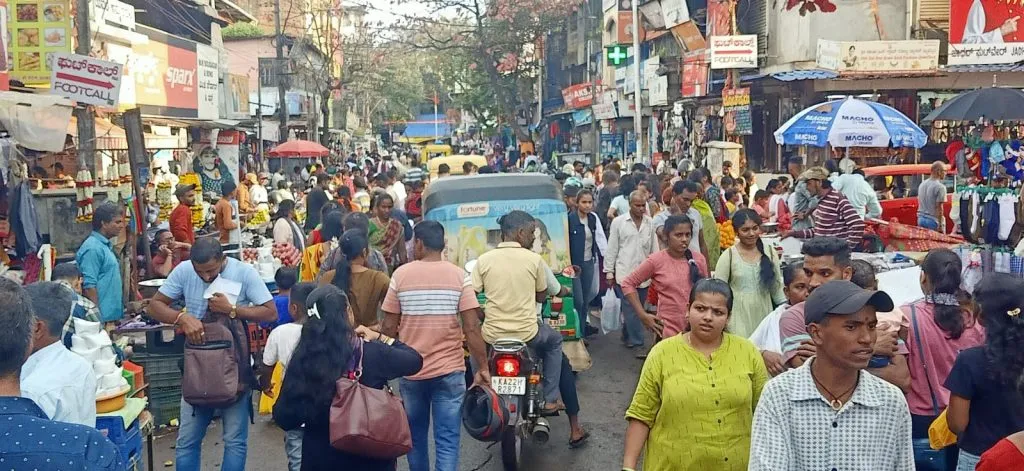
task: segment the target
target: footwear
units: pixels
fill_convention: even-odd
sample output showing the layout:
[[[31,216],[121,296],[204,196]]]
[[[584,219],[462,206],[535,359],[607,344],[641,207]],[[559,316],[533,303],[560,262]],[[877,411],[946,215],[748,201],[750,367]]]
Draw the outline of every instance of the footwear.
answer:
[[[584,431],[584,434],[580,438],[573,440],[571,439],[568,446],[572,449],[580,448],[585,445],[591,434],[588,431]]]
[[[635,354],[635,358],[640,359],[647,359],[649,351],[642,345],[640,345],[633,348]]]
[[[593,326],[589,325],[587,325],[584,330],[584,333],[586,337],[587,337],[600,333],[599,329]]]

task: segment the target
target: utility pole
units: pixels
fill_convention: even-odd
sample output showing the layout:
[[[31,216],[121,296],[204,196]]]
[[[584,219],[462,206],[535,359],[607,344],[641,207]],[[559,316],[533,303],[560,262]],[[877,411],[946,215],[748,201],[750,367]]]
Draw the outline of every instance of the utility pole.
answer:
[[[276,57],[275,65],[279,98],[279,137],[278,142],[285,142],[288,138],[288,112],[286,102],[286,93],[284,79],[285,74],[284,67],[284,61],[283,46],[284,36],[282,32],[281,17],[280,8],[281,10],[280,0],[275,0],[275,35]],[[77,0],[81,2],[85,0]]]
[[[634,56],[633,65],[633,72],[635,85],[634,90],[634,103],[635,107],[634,118],[635,157],[635,162],[641,162],[646,163],[647,161],[644,157],[643,147],[642,124],[642,103],[641,90],[642,90],[640,69],[641,65],[641,53],[640,49],[638,0],[631,0],[632,14],[632,32]]]
[[[78,104],[73,111],[77,121],[78,140],[77,151],[77,158],[79,170],[88,169],[96,182],[99,176],[96,171],[95,150],[95,133],[94,110],[85,104]],[[90,4],[89,0],[77,0],[75,20],[75,25],[77,32],[77,46],[75,50],[77,55],[90,56],[91,47],[90,26],[89,22]]]

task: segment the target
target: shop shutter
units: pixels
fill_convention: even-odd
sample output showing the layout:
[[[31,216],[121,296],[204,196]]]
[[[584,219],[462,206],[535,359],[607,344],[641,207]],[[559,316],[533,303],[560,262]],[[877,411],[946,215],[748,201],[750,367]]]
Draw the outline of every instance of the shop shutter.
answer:
[[[758,66],[763,68],[766,64],[768,49],[768,41],[767,34],[768,30],[767,17],[767,12],[768,4],[767,0],[740,0],[737,5],[737,21],[740,34],[756,34],[758,37]]]
[[[950,12],[950,4],[949,0],[919,0],[919,27],[926,29],[930,29],[935,26],[940,27],[948,27]]]

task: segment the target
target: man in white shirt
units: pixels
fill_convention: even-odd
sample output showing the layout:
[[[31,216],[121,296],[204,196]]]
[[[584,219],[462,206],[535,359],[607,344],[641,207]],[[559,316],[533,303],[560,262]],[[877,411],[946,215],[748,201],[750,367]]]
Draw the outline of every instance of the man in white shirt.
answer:
[[[66,348],[60,338],[64,323],[71,314],[73,303],[73,291],[57,282],[37,282],[24,287],[32,301],[36,325],[34,331],[32,352],[22,369],[20,377],[22,395],[33,400],[51,420],[96,427],[96,409],[97,379],[90,363]]]
[[[864,173],[862,169],[857,169],[850,173],[841,175],[834,179],[832,183],[832,187],[844,195],[857,213],[862,219],[867,218],[877,218],[881,216],[882,210],[877,195],[872,185],[866,181]]]
[[[637,190],[631,193],[629,199],[629,212],[615,218],[611,223],[608,246],[605,256],[604,270],[609,283],[615,286],[616,294],[622,299],[621,290],[619,284],[650,255],[659,249],[654,222],[646,213],[647,196],[643,191]],[[622,303],[622,308],[625,319],[624,338],[627,347],[635,349],[640,356],[644,345],[644,327],[638,316],[627,303]],[[646,297],[648,282],[641,285],[638,293],[642,303]]]

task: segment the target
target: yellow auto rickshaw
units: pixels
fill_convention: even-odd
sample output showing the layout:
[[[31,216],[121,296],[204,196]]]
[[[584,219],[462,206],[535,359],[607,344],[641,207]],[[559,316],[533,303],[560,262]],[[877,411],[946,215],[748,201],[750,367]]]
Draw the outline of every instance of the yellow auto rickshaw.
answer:
[[[436,180],[438,173],[438,169],[441,164],[447,164],[450,169],[450,175],[454,176],[463,175],[463,166],[466,161],[471,162],[479,168],[488,165],[486,158],[480,155],[452,155],[444,157],[437,157],[432,159],[427,162],[429,171],[430,181]]]
[[[430,143],[423,146],[420,152],[421,154],[421,162],[426,162],[435,158],[448,156],[452,155],[453,151],[452,146],[445,144]]]

